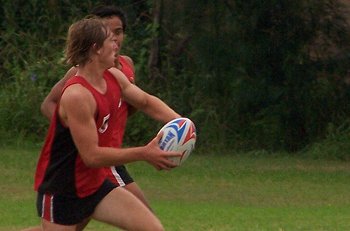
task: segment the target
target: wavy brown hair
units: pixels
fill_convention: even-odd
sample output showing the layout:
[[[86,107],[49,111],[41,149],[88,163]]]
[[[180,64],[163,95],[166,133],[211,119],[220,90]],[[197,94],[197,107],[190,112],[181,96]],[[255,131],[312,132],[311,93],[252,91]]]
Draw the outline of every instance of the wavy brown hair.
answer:
[[[86,18],[76,22],[69,27],[66,43],[65,54],[65,61],[69,64],[75,66],[79,65],[83,66],[90,61],[91,51],[94,49],[98,49],[102,47],[105,40],[109,36],[109,31],[108,27],[104,24],[102,20],[97,18]]]

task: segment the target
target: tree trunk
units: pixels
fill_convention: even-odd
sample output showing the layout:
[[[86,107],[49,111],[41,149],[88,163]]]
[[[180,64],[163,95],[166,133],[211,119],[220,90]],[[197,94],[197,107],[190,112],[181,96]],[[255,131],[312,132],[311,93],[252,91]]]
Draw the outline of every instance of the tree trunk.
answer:
[[[161,28],[161,24],[162,16],[161,18],[162,10],[163,0],[154,0],[153,17],[153,25],[152,34],[153,32],[152,38],[148,63],[148,65],[150,77],[154,77],[161,76],[161,69],[160,50]]]

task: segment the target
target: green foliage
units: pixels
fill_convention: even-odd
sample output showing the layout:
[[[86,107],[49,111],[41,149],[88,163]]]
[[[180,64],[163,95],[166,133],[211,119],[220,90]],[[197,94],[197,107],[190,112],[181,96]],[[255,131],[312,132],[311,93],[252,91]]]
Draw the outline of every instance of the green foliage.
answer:
[[[57,70],[53,69],[49,69],[49,71],[43,69],[51,66],[50,64],[40,63],[36,65],[31,66],[24,70],[12,69],[14,80],[0,86],[0,96],[2,100],[0,102],[0,119],[2,122],[0,126],[1,130],[9,131],[9,133],[22,134],[26,136],[41,136],[46,133],[47,125],[46,119],[44,119],[40,112],[40,105],[45,95],[46,90],[45,87],[48,80],[47,77],[52,72],[57,73]],[[57,69],[56,65],[53,66]]]
[[[68,67],[64,66],[62,62],[65,38],[69,25],[78,19],[85,17],[92,8],[98,5],[111,3],[107,1],[76,1],[73,3],[69,1],[4,1],[1,9],[4,13],[0,15],[1,22],[0,55],[0,94],[1,98],[0,105],[0,116],[1,122],[0,129],[6,131],[6,133],[2,132],[1,137],[11,135],[16,137],[21,136],[25,137],[32,136],[43,137],[47,129],[47,120],[40,114],[40,105],[46,95],[54,84],[61,78],[62,78]],[[129,4],[128,0],[123,3]]]
[[[301,154],[315,159],[341,160],[346,161],[350,161],[350,155],[349,151],[350,145],[349,141],[350,139],[350,123],[349,119],[345,120],[340,126],[336,126],[332,123],[328,125],[326,138],[321,141],[313,143],[314,144],[307,146]]]
[[[175,76],[166,77],[175,83],[178,76],[185,75],[185,84],[192,86],[186,89],[189,95],[196,95],[194,103],[181,105],[181,110],[192,109],[190,105],[195,105],[195,112],[201,111],[205,114],[193,118],[205,132],[203,136],[207,140],[217,140],[223,138],[226,144],[234,148],[251,149],[262,148],[272,150],[284,149],[290,151],[297,151],[325,135],[327,123],[346,117],[349,113],[344,104],[349,101],[348,88],[344,83],[349,58],[346,54],[349,50],[349,28],[341,11],[343,6],[336,0],[308,1],[282,1],[236,0],[218,4],[207,1],[195,4],[191,1],[170,4],[165,12],[167,29],[171,28],[174,33],[169,33],[171,42],[180,45],[182,38],[191,37],[191,44],[182,50],[184,55],[176,56],[169,56],[176,46],[169,47],[162,58],[172,64],[170,68],[175,68]],[[169,67],[163,65],[163,73],[169,74]],[[173,8],[184,11],[183,14],[173,12]],[[182,91],[174,85],[175,92]],[[341,110],[335,109],[341,105]]]
[[[162,126],[162,125],[151,119],[142,114],[139,113],[139,115],[134,115],[128,118],[127,128],[126,129],[126,133],[123,142],[124,142],[124,146],[137,146],[144,145],[154,138],[158,131]]]
[[[4,1],[1,15],[0,86],[2,97],[0,113],[3,123],[2,128],[25,134],[34,133],[41,135],[46,125],[39,112],[40,103],[48,91],[58,79],[62,77],[66,69],[60,62],[67,28],[74,21],[85,16],[94,6],[102,4],[118,4],[126,11],[128,18],[127,36],[123,46],[123,52],[133,58],[135,63],[137,84],[147,91],[160,97],[182,115],[191,118],[197,125],[199,139],[198,144],[205,147],[250,150],[256,149],[298,151],[310,146],[314,142],[329,136],[328,124],[338,124],[349,116],[350,91],[345,79],[349,61],[349,26],[342,11],[343,7],[339,0],[290,0],[284,1],[272,0],[198,1],[183,0],[179,1],[75,1],[18,1]],[[125,140],[127,145],[147,142],[161,125],[143,116],[135,115],[129,122]],[[155,70],[149,66],[152,42],[156,39],[159,43],[159,62]],[[154,21],[155,3],[161,4],[160,21]],[[26,120],[14,125],[14,117]],[[36,75],[38,80],[33,82],[29,81],[31,75]],[[15,97],[11,97],[12,91],[17,92]]]

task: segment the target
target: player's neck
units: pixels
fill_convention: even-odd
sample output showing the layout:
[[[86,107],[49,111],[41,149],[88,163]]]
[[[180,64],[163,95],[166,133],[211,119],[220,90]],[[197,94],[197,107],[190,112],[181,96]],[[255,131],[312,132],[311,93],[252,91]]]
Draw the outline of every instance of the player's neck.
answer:
[[[103,74],[104,70],[102,69],[97,70],[88,66],[87,67],[79,68],[78,69],[77,75],[83,78],[100,93],[103,94],[106,92],[107,88],[106,82],[104,78],[103,79]]]
[[[122,66],[119,60],[120,55],[118,55],[115,60],[115,67],[120,70],[122,69]]]
[[[92,64],[88,64],[82,67],[78,67],[77,75],[82,77],[86,79],[89,82],[93,84],[98,84],[103,78],[103,73],[105,70],[105,69]]]

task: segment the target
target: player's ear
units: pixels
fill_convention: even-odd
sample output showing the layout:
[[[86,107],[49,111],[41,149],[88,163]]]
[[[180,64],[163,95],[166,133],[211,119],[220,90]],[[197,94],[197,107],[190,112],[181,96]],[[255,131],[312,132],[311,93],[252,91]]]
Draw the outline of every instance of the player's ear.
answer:
[[[102,53],[101,52],[96,43],[95,42],[92,46],[92,52],[96,52],[98,54]]]

